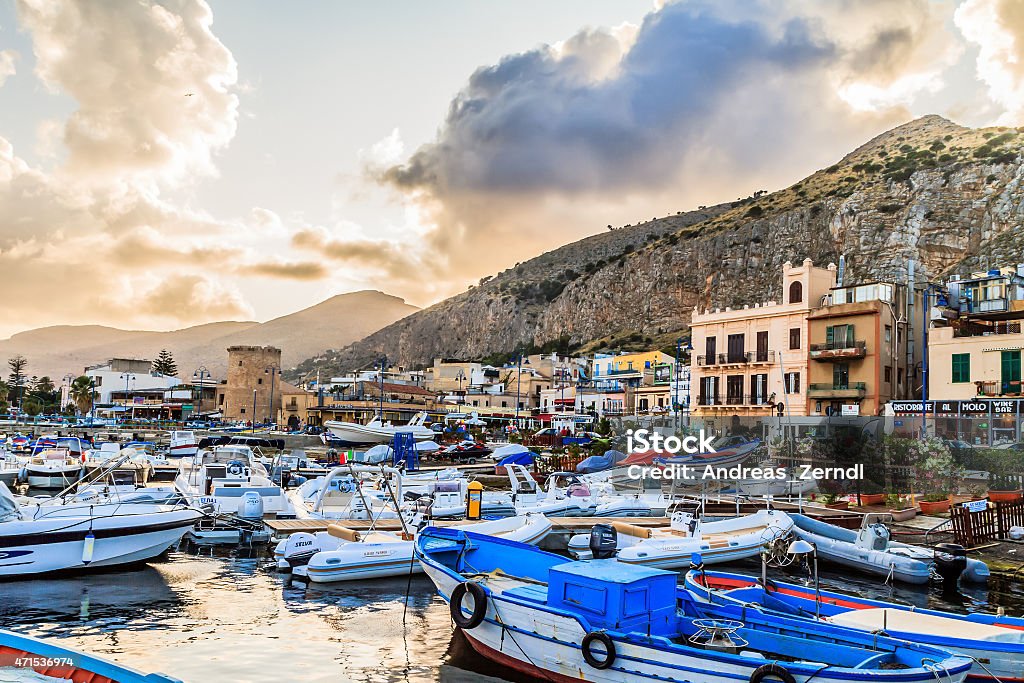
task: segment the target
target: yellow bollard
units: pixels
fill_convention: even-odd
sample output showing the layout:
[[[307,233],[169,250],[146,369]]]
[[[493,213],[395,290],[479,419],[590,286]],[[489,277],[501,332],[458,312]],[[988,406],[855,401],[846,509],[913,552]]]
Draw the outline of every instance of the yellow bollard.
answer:
[[[467,509],[466,518],[470,520],[477,520],[481,519],[482,513],[482,501],[483,485],[477,481],[472,481],[467,486]]]

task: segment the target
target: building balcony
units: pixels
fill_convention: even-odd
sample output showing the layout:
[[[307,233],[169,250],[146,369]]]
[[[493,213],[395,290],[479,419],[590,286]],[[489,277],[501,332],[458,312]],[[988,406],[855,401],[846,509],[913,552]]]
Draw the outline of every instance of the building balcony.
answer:
[[[708,408],[730,408],[743,407],[748,408],[771,407],[767,402],[767,395],[727,395],[724,398],[720,396],[697,396],[696,401],[697,406]]]
[[[700,355],[696,356],[696,362],[697,366],[712,366],[716,365],[717,355],[713,354],[709,355]]]
[[[755,364],[770,364],[775,362],[775,350],[767,350],[763,351],[754,352],[750,363]]]
[[[1021,322],[997,322],[991,325],[973,325],[954,328],[953,336],[958,338],[969,337],[998,335],[1017,334],[1021,333]]]
[[[827,343],[811,344],[810,349],[810,358],[814,360],[830,362],[842,361],[860,359],[866,357],[866,342],[862,340],[858,340],[851,344],[847,341]]]
[[[750,352],[734,352],[732,353],[728,353],[718,354],[718,365],[744,365],[750,363],[752,355]]]
[[[1010,381],[975,381],[978,396],[989,397],[1000,397],[1004,396],[1017,397],[1021,396],[1022,392],[1022,382],[1018,380]]]
[[[865,398],[867,390],[865,382],[849,382],[844,384],[828,383],[812,383],[808,385],[808,397],[812,398],[825,399]]]

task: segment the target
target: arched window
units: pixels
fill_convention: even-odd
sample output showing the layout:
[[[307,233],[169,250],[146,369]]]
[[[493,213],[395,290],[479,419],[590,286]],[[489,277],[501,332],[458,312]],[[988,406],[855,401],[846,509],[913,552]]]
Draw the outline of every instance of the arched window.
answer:
[[[789,303],[798,303],[802,302],[802,283],[798,281],[794,281],[790,286],[789,291]]]

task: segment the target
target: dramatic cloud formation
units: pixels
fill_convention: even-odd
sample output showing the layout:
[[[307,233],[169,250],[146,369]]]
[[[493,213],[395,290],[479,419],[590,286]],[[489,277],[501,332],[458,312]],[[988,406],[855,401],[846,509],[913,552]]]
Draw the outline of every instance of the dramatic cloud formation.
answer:
[[[32,49],[0,50],[0,84],[8,94],[34,76],[40,97],[59,94],[62,107],[48,108],[18,135],[0,129],[0,283],[9,313],[0,333],[42,324],[86,322],[161,327],[259,315],[252,302],[287,301],[289,310],[314,302],[294,298],[341,287],[383,289],[423,305],[542,251],[604,229],[788,185],[891,126],[933,111],[973,125],[1024,123],[1024,6],[1017,0],[688,0],[657,5],[642,21],[605,28],[586,27],[556,43],[505,56],[473,71],[453,99],[433,138],[408,150],[387,109],[374,136],[393,131],[378,142],[358,139],[363,151],[334,179],[339,193],[322,198],[329,214],[320,221],[305,218],[302,207],[255,207],[264,197],[247,197],[225,218],[204,204],[204,187],[245,196],[252,180],[273,166],[218,169],[218,155],[240,143],[250,145],[247,160],[287,158],[290,149],[264,149],[259,135],[237,137],[240,123],[258,116],[242,104],[260,100],[240,84],[235,56],[214,32],[213,13],[203,0],[139,0],[123,4],[82,0],[17,0],[18,25]],[[383,195],[391,202],[386,218],[353,223],[346,204],[372,206]],[[306,185],[305,167],[291,166],[269,183]],[[330,142],[349,121],[308,134],[331,156]],[[301,58],[282,50],[283,74],[303,74]],[[343,72],[336,83],[288,84],[297,88],[345,87]],[[353,95],[351,107],[374,107],[375,100]]]
[[[642,218],[786,184],[831,161],[878,132],[911,116],[904,104],[922,91],[935,88],[938,75],[960,51],[926,0],[868,2],[683,2],[668,5],[648,15],[637,31],[625,33],[586,29],[562,44],[508,56],[497,64],[477,70],[453,101],[437,140],[416,150],[406,162],[384,171],[382,179],[429,207],[437,227],[426,240],[440,257],[463,263],[478,250],[497,250],[511,260],[553,245],[552,225],[557,225],[559,242],[594,232],[597,225],[635,220],[635,206],[646,204]]]

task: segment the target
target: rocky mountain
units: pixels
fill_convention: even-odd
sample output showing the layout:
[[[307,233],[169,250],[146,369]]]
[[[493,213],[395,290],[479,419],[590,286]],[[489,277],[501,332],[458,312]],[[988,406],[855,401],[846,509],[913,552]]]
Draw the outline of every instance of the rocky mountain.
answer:
[[[86,365],[101,363],[112,357],[153,358],[163,347],[172,352],[183,376],[190,376],[194,369],[204,364],[216,378],[223,378],[226,371],[227,347],[233,345],[272,345],[282,348],[282,365],[287,370],[303,359],[333,349],[338,349],[418,310],[397,297],[369,290],[335,296],[309,308],[265,322],[216,322],[168,332],[124,330],[96,325],[46,327],[16,334],[0,343],[0,362],[5,369],[7,358],[20,354],[27,358],[29,375],[47,375],[56,381],[68,373],[79,374]]]
[[[298,365],[300,373],[349,370],[365,366],[381,356],[408,365],[428,365],[433,357],[497,358],[516,349],[622,347],[656,344],[666,346],[686,330],[694,306],[734,306],[780,298],[780,265],[809,258],[824,265],[846,255],[847,282],[889,278],[905,281],[909,259],[916,260],[919,277],[938,278],[948,273],[1024,261],[1024,128],[970,129],[933,114],[902,125],[872,139],[837,162],[778,192],[756,194],[745,200],[624,227],[559,248],[485,280],[468,291],[398,321],[341,350],[316,356]]]

